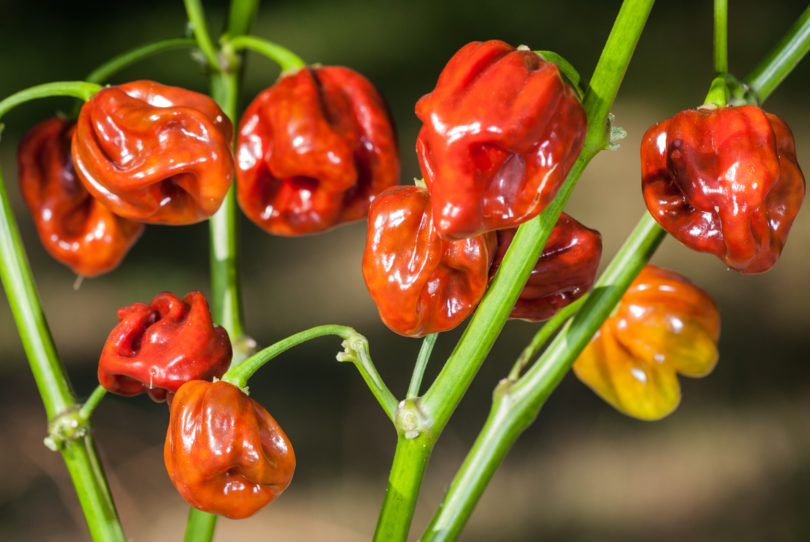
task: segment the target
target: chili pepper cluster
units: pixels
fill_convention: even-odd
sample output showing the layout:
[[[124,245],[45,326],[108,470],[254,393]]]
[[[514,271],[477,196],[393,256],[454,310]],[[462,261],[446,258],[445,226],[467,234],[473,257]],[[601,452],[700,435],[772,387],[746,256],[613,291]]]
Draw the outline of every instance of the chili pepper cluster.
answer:
[[[518,225],[538,215],[556,194],[583,146],[587,125],[584,109],[573,89],[563,79],[557,67],[530,50],[494,41],[468,43],[445,66],[434,89],[416,104],[416,115],[423,123],[415,146],[426,187],[397,187],[382,192],[371,204],[365,253],[362,266],[365,282],[385,324],[399,334],[415,337],[454,328],[475,310],[500,264]],[[593,283],[601,254],[601,235],[565,215],[561,216],[510,316],[541,322],[588,291]]]

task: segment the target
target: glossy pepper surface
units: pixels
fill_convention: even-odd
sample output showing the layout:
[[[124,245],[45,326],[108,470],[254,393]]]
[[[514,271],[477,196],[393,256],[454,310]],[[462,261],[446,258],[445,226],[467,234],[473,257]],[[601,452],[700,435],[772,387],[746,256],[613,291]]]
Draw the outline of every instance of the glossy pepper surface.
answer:
[[[218,209],[233,179],[234,165],[231,147],[233,130],[229,119],[210,97],[195,92],[150,81],[137,81],[102,89],[82,107],[72,141],[72,155],[79,176],[87,189],[116,214],[148,223],[176,225],[195,223],[209,217]]]
[[[81,276],[92,277],[110,271],[116,267],[143,231],[143,224],[116,216],[86,191],[76,176],[70,153],[70,140],[74,124],[54,116],[34,126],[20,144],[17,155],[19,183],[21,194],[32,215],[40,238],[46,250],[56,259]]]
[[[606,401],[624,414],[647,420],[662,418],[677,408],[681,396],[677,373],[692,377],[703,377],[713,370],[718,358],[717,345],[720,329],[720,318],[716,306],[708,294],[675,272],[648,265],[641,272],[622,298],[616,310],[604,323],[573,365],[576,375]]]
[[[576,300],[589,291],[594,283],[602,251],[601,235],[597,231],[587,228],[563,212],[558,220],[510,315],[511,318],[522,319],[539,322],[551,318],[557,311]],[[497,249],[490,272],[490,280],[494,276],[518,229],[507,229],[497,231],[498,240]]]
[[[339,224],[366,217],[370,200],[381,191],[397,183],[399,176],[399,160],[396,136],[388,109],[380,95],[370,82],[358,73],[343,67],[306,67],[284,77],[258,95],[246,110],[240,125],[237,143],[237,187],[240,206],[250,219],[269,233],[283,235],[295,235],[321,232]]]
[[[650,213],[664,229],[688,247],[717,255],[728,267],[744,273],[764,272],[771,268],[779,257],[792,223],[801,205],[805,191],[805,182],[796,160],[794,140],[789,128],[781,119],[754,106],[711,108],[683,111],[651,128],[642,140],[641,153],[643,194]]]
[[[575,161],[583,145],[587,127],[586,114],[573,89],[564,82],[556,65],[546,61],[530,50],[516,49],[501,41],[471,42],[456,53],[441,72],[435,89],[420,99],[416,106],[416,115],[423,123],[417,142],[417,151],[422,172],[432,196],[434,218],[441,236],[457,239],[493,230],[515,227],[539,214],[554,197]]]
[[[428,190],[414,186],[402,186],[389,189],[375,198],[369,212],[367,240],[362,265],[363,275],[368,289],[378,308],[382,321],[392,330],[402,335],[416,337],[454,328],[472,312],[486,291],[489,269],[494,252],[496,239],[494,232],[457,241],[446,241],[438,235],[432,215]]]
[[[291,481],[295,467],[295,455],[285,432],[264,408],[233,385],[222,381],[212,383],[194,380],[183,385],[172,402],[170,419],[164,450],[164,459],[169,476],[183,498],[198,509],[236,519],[248,517],[280,495]]]
[[[165,292],[156,295],[150,304],[138,303],[118,309],[119,324],[110,333],[100,356],[98,375],[100,384],[109,391],[129,397],[145,392],[158,402],[168,399],[188,380],[208,380],[221,377],[228,368],[232,354],[231,345],[226,329],[213,325],[207,302],[201,292],[190,292],[181,300],[172,294]]]

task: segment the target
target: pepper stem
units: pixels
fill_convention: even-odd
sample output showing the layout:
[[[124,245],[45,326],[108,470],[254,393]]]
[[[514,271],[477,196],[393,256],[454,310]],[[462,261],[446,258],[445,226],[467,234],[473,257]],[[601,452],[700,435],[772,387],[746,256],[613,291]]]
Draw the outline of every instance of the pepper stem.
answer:
[[[101,84],[120,71],[145,58],[164,52],[177,49],[188,48],[192,48],[197,45],[195,40],[190,38],[174,38],[142,45],[116,56],[98,67],[87,75],[86,81]]]
[[[302,68],[306,66],[305,62],[291,51],[275,43],[257,37],[244,35],[223,39],[222,44],[223,50],[227,56],[235,51],[248,49],[261,54],[279,64],[282,73],[291,72]]]

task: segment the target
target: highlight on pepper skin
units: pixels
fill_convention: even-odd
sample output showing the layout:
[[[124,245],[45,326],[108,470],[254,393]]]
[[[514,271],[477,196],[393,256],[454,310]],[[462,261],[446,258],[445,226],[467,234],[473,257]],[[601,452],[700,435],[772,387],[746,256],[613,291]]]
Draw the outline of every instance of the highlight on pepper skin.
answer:
[[[164,448],[164,460],[169,477],[181,495],[189,504],[203,511],[222,515],[232,519],[241,519],[250,516],[279,496],[290,484],[296,465],[295,456],[289,439],[277,422],[260,404],[246,395],[238,387],[223,381],[211,382],[192,380],[181,386],[172,402],[170,420]]]
[[[582,149],[587,129],[587,117],[575,91],[563,79],[557,66],[528,49],[512,47],[500,40],[467,43],[450,59],[440,74],[435,89],[417,101],[415,112],[423,124],[416,145],[421,171],[432,197],[433,214],[440,235],[449,240],[473,236],[489,231],[515,227],[539,214],[553,199]]]
[[[82,106],[72,141],[72,154],[78,175],[90,193],[118,215],[147,223],[170,225],[182,225],[195,223],[211,217],[220,206],[234,178],[234,162],[231,147],[233,128],[231,122],[213,99],[203,94],[150,81],[135,81],[121,85],[104,88]]]
[[[641,272],[622,298],[613,315],[608,317],[572,366],[578,378],[611,405],[624,414],[644,420],[655,420],[665,417],[677,408],[681,397],[678,374],[696,378],[708,375],[715,367],[718,357],[717,345],[720,329],[720,317],[716,306],[708,294],[675,272],[648,265]]]
[[[374,86],[363,76],[346,67],[329,66],[304,68],[283,76],[277,83],[261,92],[246,109],[240,124],[237,141],[237,197],[243,212],[257,225],[271,234],[292,236],[319,233],[341,224],[365,218],[371,200],[383,190],[398,183],[400,166],[396,132],[386,103]]]
[[[75,124],[58,117],[52,117],[35,125],[21,142],[17,152],[18,174],[20,192],[32,215],[40,240],[48,253],[82,277],[94,277],[115,269],[144,231],[144,224],[117,216],[89,194],[77,177],[70,152],[70,143]]]
[[[643,195],[650,213],[665,230],[689,248],[714,254],[729,267],[742,273],[760,273],[769,270],[778,260],[794,219],[800,208],[805,194],[805,181],[796,159],[795,144],[791,131],[780,118],[751,105],[735,107],[707,107],[683,111],[649,129],[642,140],[641,153]]]
[[[391,330],[404,336],[417,337],[454,328],[473,311],[485,293],[488,283],[488,273],[495,251],[496,237],[494,232],[455,241],[446,241],[439,236],[431,209],[431,196],[426,189],[415,186],[400,186],[389,189],[375,198],[369,211],[367,240],[362,265],[363,276],[368,290],[378,309],[381,319]]]
[[[150,304],[138,303],[119,309],[117,314],[119,322],[107,338],[99,360],[98,381],[107,391],[126,396],[133,396],[145,392],[156,402],[171,401],[175,392],[189,380],[210,380],[221,377],[228,369],[232,356],[231,344],[227,331],[222,327],[213,324],[207,301],[201,293],[192,291],[181,300],[171,293],[165,292],[156,295]]]

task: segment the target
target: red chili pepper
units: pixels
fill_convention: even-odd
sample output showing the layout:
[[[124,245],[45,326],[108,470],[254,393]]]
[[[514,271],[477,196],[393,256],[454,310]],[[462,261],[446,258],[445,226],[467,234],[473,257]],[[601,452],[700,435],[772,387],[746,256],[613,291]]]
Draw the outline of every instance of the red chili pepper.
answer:
[[[488,271],[495,249],[496,235],[491,233],[457,241],[447,241],[439,237],[432,215],[428,190],[414,186],[401,186],[387,190],[375,198],[369,211],[368,233],[362,268],[366,285],[378,308],[382,321],[392,330],[402,335],[416,337],[454,328],[472,312],[484,294],[488,283]]]
[[[110,271],[116,267],[143,231],[143,224],[116,216],[86,191],[76,176],[70,154],[70,140],[74,124],[55,116],[33,127],[20,144],[17,155],[19,183],[22,196],[32,214],[40,238],[47,252],[81,276],[92,277]]]
[[[198,222],[211,216],[219,207],[226,194],[234,175],[233,156],[231,150],[232,126],[228,118],[210,97],[181,88],[166,86],[150,81],[136,81],[126,84],[102,89],[82,107],[72,142],[72,155],[78,173],[86,188],[116,214],[144,222],[177,225]]]
[[[625,293],[613,314],[608,317],[573,365],[575,375],[606,401],[625,414],[647,420],[662,418],[677,408],[681,396],[677,373],[692,377],[704,377],[713,370],[718,358],[717,345],[720,329],[720,317],[716,306],[708,294],[677,273],[647,264]]]
[[[240,124],[237,145],[237,187],[240,206],[250,219],[269,233],[281,235],[296,235],[321,232],[339,224],[365,217],[370,200],[384,189],[397,183],[399,175],[399,157],[393,123],[383,99],[370,82],[358,73],[343,67],[303,68],[283,77],[274,85],[260,93],[247,108]]]
[[[791,225],[801,205],[805,191],[805,182],[796,160],[794,140],[789,128],[781,119],[754,106],[747,105],[738,107],[708,108],[683,111],[651,128],[644,137],[641,148],[643,194],[650,213],[667,232],[691,249],[715,254],[731,268],[744,273],[765,272],[773,266],[781,253]]]
[[[110,334],[101,353],[98,373],[99,383],[109,391],[126,396],[131,396],[146,392],[155,401],[171,400],[172,395],[188,380],[208,380],[221,377],[228,368],[232,354],[231,345],[226,329],[212,324],[207,302],[201,292],[190,292],[181,300],[172,294],[165,292],[157,295],[150,304],[136,303],[118,310],[119,323]]]
[[[573,89],[564,82],[556,65],[546,61],[530,50],[516,49],[501,41],[472,42],[458,51],[445,66],[433,91],[420,99],[416,106],[416,115],[424,123],[417,141],[417,151],[423,175],[431,193],[436,224],[441,236],[450,239],[462,238],[493,230],[515,227],[539,214],[554,197],[575,161],[583,145],[587,126],[586,114]]]
[[[211,382],[193,380],[183,385],[178,391],[171,405],[171,415],[164,450],[165,465],[172,482],[185,500],[198,509],[236,519],[248,517],[279,496],[290,483],[295,467],[295,456],[291,445],[283,430],[268,412],[258,403],[227,382]]]
[[[539,322],[549,319],[561,309],[589,291],[594,283],[602,251],[601,235],[597,231],[587,228],[563,212],[559,218],[509,317]],[[518,229],[507,229],[497,231],[498,246],[490,272],[490,280],[494,277],[515,234]]]

